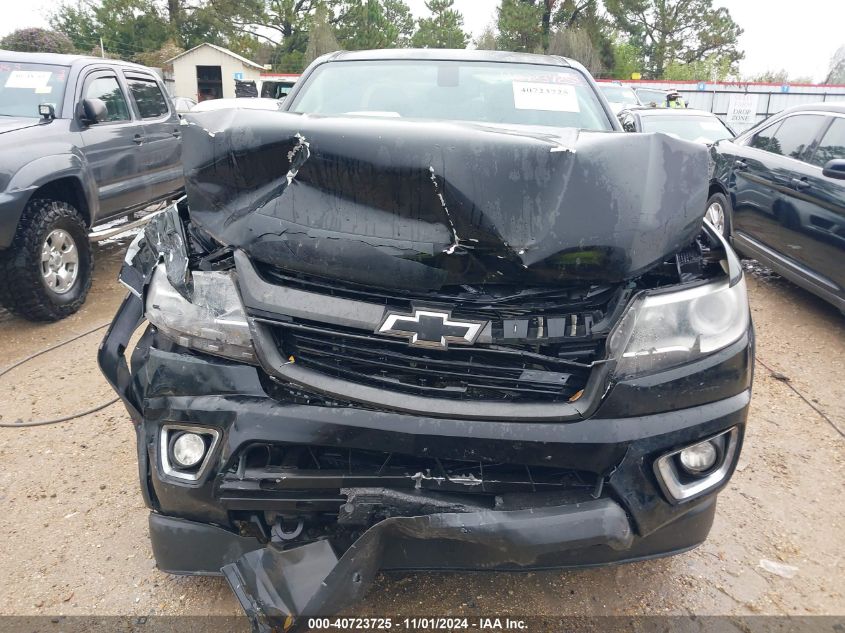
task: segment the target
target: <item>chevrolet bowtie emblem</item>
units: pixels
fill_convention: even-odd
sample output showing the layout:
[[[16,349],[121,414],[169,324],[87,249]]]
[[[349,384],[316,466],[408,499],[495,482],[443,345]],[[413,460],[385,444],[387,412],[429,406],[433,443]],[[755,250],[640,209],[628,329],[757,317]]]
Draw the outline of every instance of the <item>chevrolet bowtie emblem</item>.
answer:
[[[401,313],[389,312],[376,333],[395,337],[408,339],[409,344],[413,346],[440,349],[447,349],[449,344],[473,345],[487,322],[452,319],[450,313],[433,309],[415,309],[412,315]]]

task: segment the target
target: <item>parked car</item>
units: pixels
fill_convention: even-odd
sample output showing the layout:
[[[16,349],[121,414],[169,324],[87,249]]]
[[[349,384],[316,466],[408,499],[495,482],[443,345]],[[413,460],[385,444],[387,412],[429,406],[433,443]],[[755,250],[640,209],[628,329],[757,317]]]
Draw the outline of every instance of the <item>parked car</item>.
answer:
[[[708,215],[716,226],[722,225],[739,251],[762,262],[796,283],[845,311],[845,155],[845,104],[823,103],[797,106],[783,111],[742,134],[733,141],[722,141],[713,146],[713,170]]]
[[[597,84],[611,106],[614,114],[624,109],[641,105],[640,101],[635,92],[629,87],[623,84],[602,82]]]
[[[223,98],[219,99],[212,99],[203,101],[192,107],[191,112],[204,112],[228,109],[246,109],[269,110],[278,111],[281,107],[281,101],[276,99],[264,98]]]
[[[148,68],[124,62],[90,57],[0,51],[0,258],[0,304],[15,313],[33,320],[58,320],[76,311],[84,302],[91,283],[92,257],[87,237],[89,227],[172,197],[183,188],[179,119],[158,76]]]
[[[173,97],[173,103],[177,113],[182,114],[189,112],[197,103],[195,99],[184,97]]]
[[[334,53],[312,63],[279,113],[243,110],[189,114],[185,133],[186,199],[155,219],[132,246],[120,278],[131,288],[100,350],[99,364],[136,424],[141,489],[149,507],[152,547],[159,569],[178,574],[224,574],[256,627],[304,628],[311,614],[329,615],[361,597],[378,569],[512,570],[604,564],[678,553],[703,542],[711,528],[718,493],[729,480],[739,456],[751,391],[753,335],[742,268],[726,241],[700,218],[707,195],[708,149],[664,135],[623,133],[588,72],[573,60],[508,52],[404,49]],[[123,355],[132,332],[147,320],[129,368]]]
[[[732,138],[737,135],[714,114],[701,110],[640,107],[627,109],[620,112],[618,117],[623,128],[626,132],[659,132],[671,135],[689,141],[710,145],[720,140]]]
[[[671,91],[639,87],[634,87],[633,90],[637,96],[641,105],[652,107],[666,107],[668,104],[668,98]]]

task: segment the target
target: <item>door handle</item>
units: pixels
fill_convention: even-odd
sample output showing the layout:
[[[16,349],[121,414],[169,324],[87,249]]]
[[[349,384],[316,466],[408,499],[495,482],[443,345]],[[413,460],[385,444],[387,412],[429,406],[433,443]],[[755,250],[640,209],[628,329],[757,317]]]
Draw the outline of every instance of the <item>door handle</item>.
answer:
[[[734,168],[737,170],[746,170],[748,167],[747,163],[743,160],[738,159],[734,161]]]
[[[171,133],[173,137],[178,138],[180,137],[180,132],[175,130]]]
[[[133,138],[133,142],[137,144],[142,144],[144,141],[144,137],[139,134],[135,134]]]
[[[800,191],[810,188],[810,183],[804,178],[792,178],[790,182],[791,187],[798,191]]]

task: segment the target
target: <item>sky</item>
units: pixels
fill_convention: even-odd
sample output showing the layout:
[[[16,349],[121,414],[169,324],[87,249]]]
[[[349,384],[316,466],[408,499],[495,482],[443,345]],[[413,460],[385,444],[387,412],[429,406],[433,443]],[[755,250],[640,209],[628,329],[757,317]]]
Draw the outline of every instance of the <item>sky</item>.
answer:
[[[740,46],[745,52],[745,59],[740,62],[740,73],[745,76],[758,74],[768,70],[786,69],[791,77],[812,77],[814,81],[821,81],[826,76],[830,59],[839,47],[845,45],[845,3],[840,0],[801,0],[799,5],[783,0],[714,0],[714,5],[728,8],[733,18],[745,31],[740,40]],[[57,4],[57,0],[29,0],[23,3],[12,0],[1,0],[3,18],[0,27],[0,36],[18,28],[30,26],[47,26],[48,11]],[[495,22],[495,10],[500,0],[455,0],[455,6],[464,16],[466,30],[477,36],[489,24]],[[423,0],[406,0],[416,16],[421,17],[428,15]]]

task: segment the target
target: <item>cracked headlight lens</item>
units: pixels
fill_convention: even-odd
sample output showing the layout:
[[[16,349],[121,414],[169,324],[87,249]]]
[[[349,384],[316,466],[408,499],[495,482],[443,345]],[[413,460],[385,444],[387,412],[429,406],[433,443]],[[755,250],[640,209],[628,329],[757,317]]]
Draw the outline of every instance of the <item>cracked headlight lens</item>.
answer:
[[[617,358],[616,373],[623,375],[635,375],[664,369],[690,362],[727,346],[739,339],[749,327],[750,319],[745,280],[741,278],[733,287],[726,280],[680,291],[648,294],[639,297],[629,309],[610,337],[608,347],[611,358]]]
[[[162,332],[180,345],[216,355],[247,362],[256,362],[248,323],[234,282],[230,273],[196,271],[192,273],[193,291],[190,301],[182,296],[169,282],[164,264],[159,264],[154,271],[147,293],[145,308],[146,318]]]

